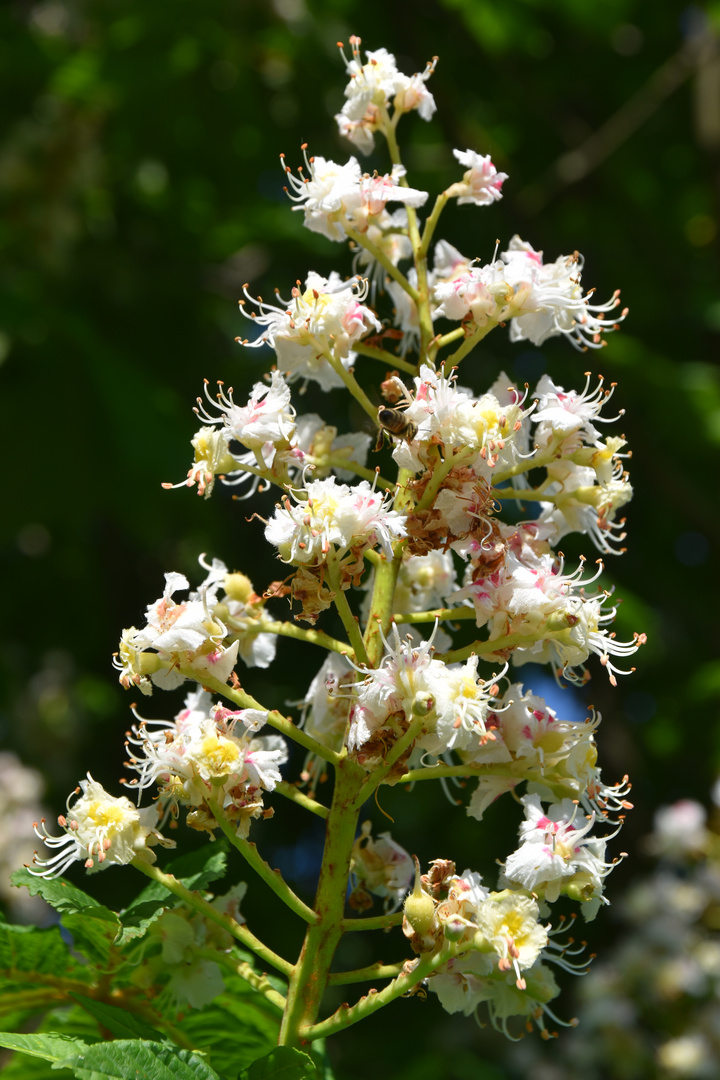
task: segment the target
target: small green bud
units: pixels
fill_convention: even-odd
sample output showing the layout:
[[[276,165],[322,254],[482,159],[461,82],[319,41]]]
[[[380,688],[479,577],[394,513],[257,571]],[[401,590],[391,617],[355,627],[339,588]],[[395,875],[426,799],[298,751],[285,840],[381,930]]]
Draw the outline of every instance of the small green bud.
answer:
[[[423,936],[431,930],[435,913],[435,905],[432,899],[422,888],[420,877],[420,866],[417,857],[413,856],[415,864],[415,881],[413,891],[406,899],[404,905],[404,912],[405,918],[417,935]]]
[[[434,710],[435,706],[435,699],[434,695],[425,691],[423,692],[418,692],[415,696],[412,703],[412,714],[419,717],[426,716]]]
[[[224,585],[227,596],[231,599],[242,603],[246,603],[254,592],[253,586],[249,578],[245,575],[238,572],[226,575]]]

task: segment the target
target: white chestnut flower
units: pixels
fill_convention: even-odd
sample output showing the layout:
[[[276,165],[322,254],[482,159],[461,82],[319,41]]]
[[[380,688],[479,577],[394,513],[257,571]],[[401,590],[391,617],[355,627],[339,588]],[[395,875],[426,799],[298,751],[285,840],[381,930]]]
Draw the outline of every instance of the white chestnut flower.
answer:
[[[306,227],[338,242],[346,238],[346,225],[362,232],[366,231],[372,219],[378,218],[383,213],[388,202],[400,202],[417,208],[426,202],[428,193],[398,183],[406,173],[404,166],[396,164],[389,175],[362,174],[357,160],[353,157],[343,167],[319,157],[309,157],[303,146],[306,174],[299,168],[299,178],[294,176],[281,155],[281,161],[292,190],[287,192],[295,204],[293,210],[304,210]]]
[[[361,39],[354,34],[350,38],[353,59],[348,60],[340,48],[350,79],[345,91],[346,102],[340,114],[335,117],[340,134],[344,135],[364,154],[370,153],[374,145],[374,132],[382,127],[388,118],[388,110],[392,104],[400,112],[416,110],[423,119],[429,120],[437,107],[425,84],[434,71],[436,59],[428,63],[423,72],[409,77],[398,71],[395,57],[384,48],[366,52],[367,62],[362,64],[360,52]]]
[[[543,810],[539,794],[530,794],[522,797],[525,813],[525,820],[520,827],[521,846],[505,861],[505,875],[508,880],[532,892],[538,892],[549,902],[555,902],[562,891],[593,906],[589,909],[591,918],[601,902],[607,903],[602,894],[604,879],[614,868],[617,862],[605,862],[605,850],[607,841],[617,835],[619,825],[612,834],[601,838],[588,835],[595,824],[595,812],[584,818],[576,802],[567,798]]]
[[[351,347],[372,329],[379,332],[382,327],[374,312],[362,303],[369,291],[368,282],[357,277],[344,282],[334,270],[327,279],[313,272],[307,275],[304,292],[297,286],[293,288],[291,300],[286,302],[279,297],[282,307],[265,303],[259,298],[254,300],[244,287],[244,295],[258,308],[258,313],[247,312],[248,316],[265,329],[253,342],[238,339],[244,345],[255,347],[268,344],[276,350],[279,369],[287,373],[288,382],[300,378],[316,380],[325,390],[343,386],[342,380],[327,359],[328,354],[348,368],[352,365]],[[243,311],[245,301],[239,301]]]
[[[65,831],[59,838],[48,834],[43,820],[35,829],[36,835],[50,848],[59,849],[48,861],[35,858],[34,865],[40,869],[28,868],[32,874],[47,878],[59,876],[75,861],[83,861],[87,870],[96,870],[111,865],[124,865],[136,858],[154,864],[156,857],[149,847],[158,843],[166,847],[175,847],[174,842],[163,837],[157,829],[158,819],[157,807],[153,806],[140,810],[125,797],[113,797],[88,774],[68,800],[66,816],[62,815],[57,820]],[[81,797],[70,803],[77,795]]]
[[[204,690],[198,690],[187,696],[184,708],[172,722],[142,720],[128,736],[128,745],[133,748],[128,767],[139,775],[130,785],[137,788],[139,795],[154,784],[158,784],[160,801],[170,809],[178,804],[203,810],[211,796],[220,802],[231,820],[237,820],[239,833],[246,836],[250,818],[259,816],[262,811],[262,791],[272,791],[281,779],[280,766],[286,762],[288,754],[285,742],[280,735],[257,736],[257,731],[267,722],[267,713],[256,709],[231,710],[221,705],[212,705],[210,697]]]
[[[480,206],[489,205],[502,198],[502,185],[509,175],[498,171],[491,159],[490,155],[482,156],[470,149],[463,151],[454,149],[453,154],[460,164],[466,167],[462,182],[451,185],[448,193],[453,196],[457,196],[459,205],[470,203]]]
[[[554,263],[543,264],[542,252],[536,251],[516,234],[511,240],[507,251],[500,253],[505,264],[504,279],[514,288],[514,296],[508,306],[511,341],[529,340],[538,347],[552,336],[563,334],[580,350],[603,347],[602,333],[614,330],[627,314],[626,309],[617,317],[606,319],[605,314],[620,306],[619,290],[604,304],[590,303],[592,292],[584,294],[580,283],[584,259],[577,252],[570,256],[559,256]]]
[[[493,893],[479,906],[475,918],[478,928],[476,944],[480,944],[479,938],[483,938],[482,947],[490,946],[499,958],[498,965],[500,971],[514,970],[517,989],[526,989],[526,983],[521,973],[534,965],[548,942],[548,929],[539,923],[540,913],[536,900],[507,888],[501,892]]]
[[[295,564],[318,565],[326,560],[332,547],[340,556],[351,549],[358,554],[377,545],[389,556],[392,551],[392,542],[406,534],[404,515],[390,509],[383,493],[376,492],[366,480],[352,486],[338,483],[333,475],[323,480],[311,481],[305,486],[305,500],[293,494],[294,504],[288,496],[282,505],[278,505],[265,530],[266,539],[278,548],[279,558]]]
[[[257,452],[261,451],[267,443],[286,444],[292,439],[295,429],[295,410],[290,403],[292,393],[281,372],[275,371],[271,374],[270,383],[256,382],[246,405],[240,406],[234,401],[232,388],[226,389],[218,382],[217,402],[208,395],[208,384],[205,380],[205,394],[212,407],[219,410],[220,415],[208,413],[202,401],[198,397],[199,412],[210,424],[222,424],[229,438],[236,440],[248,449]]]
[[[209,571],[206,581],[184,601],[175,601],[174,593],[189,589],[189,582],[183,574],[172,572],[165,574],[166,585],[163,595],[146,609],[146,625],[142,629],[130,628],[123,631],[118,652],[113,662],[120,675],[120,682],[126,689],[133,685],[145,694],[151,694],[153,684],[164,689],[175,689],[187,678],[179,671],[180,665],[192,667],[194,673],[210,675],[225,683],[237,660],[238,640],[224,645],[228,627],[214,614],[218,602],[217,591],[228,570],[219,560],[215,560],[211,568],[202,563]]]

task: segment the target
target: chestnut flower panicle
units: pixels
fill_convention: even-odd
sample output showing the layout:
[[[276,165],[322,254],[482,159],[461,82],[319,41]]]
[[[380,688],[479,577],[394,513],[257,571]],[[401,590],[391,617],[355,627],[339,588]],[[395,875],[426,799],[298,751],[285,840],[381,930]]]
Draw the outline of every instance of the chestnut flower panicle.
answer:
[[[166,573],[163,594],[147,607],[142,625],[124,630],[115,662],[122,686],[143,692],[196,685],[173,720],[137,718],[127,737],[133,801],[111,797],[88,775],[68,802],[60,837],[35,829],[54,854],[31,872],[52,878],[80,859],[89,870],[129,862],[182,902],[154,924],[156,968],[174,966],[163,1003],[203,1007],[222,990],[221,969],[229,967],[284,1012],[280,1042],[307,1045],[399,996],[430,989],[448,1012],[474,1013],[482,1004],[502,1031],[515,1016],[543,1027],[558,988],[547,964],[580,971],[548,920],[561,894],[592,918],[604,900],[604,882],[616,862],[605,856],[628,808],[629,780],[605,785],[597,763],[598,714],[567,722],[544,699],[506,674],[531,662],[550,664],[557,681],[584,682],[598,659],[614,685],[645,636],[616,640],[612,591],[596,584],[604,566],[567,568],[557,543],[577,532],[604,554],[621,554],[625,531],[620,512],[632,496],[622,435],[603,436],[604,412],[614,389],[586,373],[583,390],[566,390],[545,374],[533,394],[502,372],[482,387],[472,386],[480,344],[495,328],[509,324],[511,340],[535,344],[563,335],[579,350],[598,347],[623,318],[617,292],[603,305],[581,287],[582,258],[577,252],[550,262],[517,235],[485,262],[466,257],[436,233],[448,200],[488,208],[500,199],[507,175],[476,149],[453,151],[464,174],[425,210],[428,193],[410,185],[396,134],[406,111],[428,120],[436,107],[427,85],[436,61],[410,78],[383,47],[363,56],[354,36],[339,130],[363,154],[383,135],[391,149],[388,171],[364,172],[354,156],[343,164],[304,152],[304,165],[293,174],[281,159],[290,198],[310,230],[333,242],[349,241],[353,275],[308,273],[287,299],[267,304],[244,286],[243,313],[258,325],[258,335],[241,345],[274,353],[269,372],[245,393],[206,381],[186,484],[207,497],[218,478],[243,498],[273,490],[273,505],[245,519],[284,564],[278,580],[259,582],[262,562],[246,542],[259,592],[246,572],[200,556],[204,579],[194,590],[184,573]],[[426,873],[398,840],[359,821],[362,806],[383,808],[382,785],[393,787],[393,813],[406,795],[419,798],[433,778],[478,822],[494,800],[510,793],[526,812],[517,849],[507,856],[496,892],[471,869],[458,876],[451,858],[435,858]],[[188,827],[223,836],[292,916],[303,921],[305,938],[296,961],[279,956],[234,912],[218,912],[199,891],[152,866],[163,823],[175,826],[182,813]],[[325,826],[325,845],[312,909],[267,862],[254,840],[275,812],[264,800],[270,795]],[[344,972],[334,961],[335,946],[350,929],[389,931],[400,922],[413,958]],[[281,712],[287,679],[282,670],[253,698],[235,665],[274,670],[285,646],[319,649],[294,718]],[[371,992],[327,1016],[321,997],[325,988],[373,978],[395,980],[390,993]],[[298,407],[310,381],[322,392],[344,389],[352,400],[347,409],[304,413]],[[287,997],[230,951],[239,943],[288,980]],[[376,896],[385,901],[385,915],[365,917]],[[299,758],[298,780],[284,779],[283,768]],[[367,431],[345,428],[360,415]]]

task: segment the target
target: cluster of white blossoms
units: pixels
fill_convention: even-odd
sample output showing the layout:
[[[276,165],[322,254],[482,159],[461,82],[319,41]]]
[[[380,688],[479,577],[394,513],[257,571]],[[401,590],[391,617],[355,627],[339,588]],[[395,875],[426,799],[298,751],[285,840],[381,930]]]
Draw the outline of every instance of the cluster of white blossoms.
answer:
[[[586,918],[595,917],[614,863],[605,853],[630,806],[628,777],[611,786],[601,780],[595,739],[601,718],[592,710],[584,723],[569,722],[507,672],[531,662],[551,665],[556,680],[583,684],[598,661],[614,686],[645,635],[617,640],[610,589],[590,590],[604,566],[586,573],[584,558],[568,569],[557,545],[571,533],[586,538],[602,556],[622,554],[625,531],[619,512],[632,496],[623,436],[600,435],[613,389],[586,372],[582,390],[566,390],[544,374],[533,391],[496,368],[479,389],[462,363],[493,329],[509,323],[511,341],[567,340],[579,351],[601,347],[603,334],[617,328],[618,293],[602,305],[580,286],[583,259],[577,252],[550,262],[517,235],[484,266],[434,235],[446,204],[484,210],[500,200],[507,175],[477,149],[454,150],[463,176],[439,194],[422,222],[429,193],[410,186],[395,139],[398,119],[412,110],[428,121],[436,107],[427,86],[436,61],[414,76],[403,75],[385,48],[360,56],[360,40],[353,37],[346,100],[337,125],[362,154],[373,149],[375,135],[386,136],[392,157],[388,172],[364,174],[354,155],[344,164],[306,155],[297,176],[282,162],[292,200],[309,230],[351,247],[353,275],[309,273],[286,300],[268,305],[245,288],[241,308],[261,329],[245,346],[274,351],[270,370],[245,396],[222,384],[198,400],[193,462],[184,483],[208,498],[219,480],[248,496],[274,490],[274,503],[248,519],[248,530],[260,530],[282,565],[281,578],[256,590],[245,571],[200,558],[206,577],[194,592],[184,574],[168,572],[162,596],[147,608],[144,627],[124,630],[115,662],[122,685],[145,693],[197,683],[175,720],[140,720],[128,735],[136,793],[158,789],[153,809],[141,810],[85,781],[58,839],[42,834],[59,853],[38,867],[49,876],[81,857],[89,867],[151,858],[159,821],[185,807],[189,826],[213,832],[220,827],[247,856],[246,836],[273,814],[264,797],[286,798],[328,822],[324,872],[313,912],[271,873],[260,875],[316,933],[342,936],[348,926],[322,924],[342,910],[351,878],[350,906],[362,913],[376,896],[395,909],[410,887],[413,863],[407,849],[385,832],[373,840],[369,823],[358,829],[360,809],[383,784],[403,783],[416,799],[433,777],[468,787],[467,814],[480,822],[492,802],[512,792],[525,811],[517,851],[494,853],[503,867],[498,891],[492,893],[471,870],[459,876],[451,859],[436,859],[405,902],[403,927],[416,956],[397,978],[425,980],[447,1010],[473,1013],[484,1002],[498,1027],[515,1015],[542,1021],[558,991],[547,961],[579,971],[551,928],[552,905],[562,896],[578,902]],[[279,713],[283,700],[262,706],[243,689],[242,667],[270,668],[281,636],[323,652],[294,720]],[[300,407],[308,380],[319,393],[345,389],[377,437],[373,459],[366,431],[344,431]],[[290,971],[308,1002],[330,975],[306,968],[323,950],[315,943]],[[297,781],[282,780],[280,770],[291,760],[286,740],[295,740],[306,752]],[[337,770],[331,807],[321,803],[330,770]],[[257,735],[264,724],[283,734]]]
[[[436,109],[434,98],[425,85],[434,71],[436,60],[428,63],[422,73],[408,76],[398,71],[395,57],[384,48],[366,52],[367,61],[363,65],[360,50],[361,39],[353,34],[350,39],[352,59],[348,60],[344,57],[350,80],[345,90],[346,102],[340,114],[336,116],[339,132],[353,142],[362,153],[370,153],[374,146],[374,132],[385,127],[390,107],[398,114],[416,110],[424,120],[430,120]]]
[[[240,655],[247,667],[267,667],[275,657],[276,636],[263,632],[264,600],[254,592],[251,582],[244,574],[230,573],[224,563],[216,558],[209,567],[202,555],[199,562],[208,572],[204,583],[184,601],[175,601],[174,593],[190,589],[185,575],[174,572],[165,574],[166,585],[162,596],[146,609],[146,627],[139,630],[133,626],[124,630],[114,662],[124,688],[137,687],[143,694],[150,695],[154,685],[164,689],[174,689],[190,678],[212,678],[226,683]]]
[[[176,815],[180,805],[192,808],[187,820],[191,828],[211,830],[218,826],[208,802],[211,798],[221,806],[228,820],[235,824],[238,835],[247,836],[251,819],[264,815],[262,791],[272,791],[281,778],[279,766],[286,762],[288,755],[285,740],[279,735],[256,736],[256,732],[265,724],[268,714],[256,709],[230,710],[219,704],[213,705],[209,694],[201,689],[190,694],[174,722],[143,720],[128,733],[128,746],[133,748],[129,767],[138,773],[138,779],[131,782],[140,792],[157,784],[159,803],[166,817],[170,812]]]

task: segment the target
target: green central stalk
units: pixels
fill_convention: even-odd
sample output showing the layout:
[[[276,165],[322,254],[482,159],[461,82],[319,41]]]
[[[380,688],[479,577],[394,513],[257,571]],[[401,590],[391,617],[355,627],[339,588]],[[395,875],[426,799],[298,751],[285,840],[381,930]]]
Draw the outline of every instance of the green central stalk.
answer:
[[[318,922],[308,927],[301,952],[290,978],[286,1009],[280,1032],[279,1044],[299,1046],[304,1042],[304,1032],[316,1023],[322,997],[327,984],[331,965],[343,931],[343,921],[352,849],[354,844],[360,807],[357,797],[366,774],[353,762],[343,758],[336,767],[333,799],[327,823],[324,853],[314,907]]]

